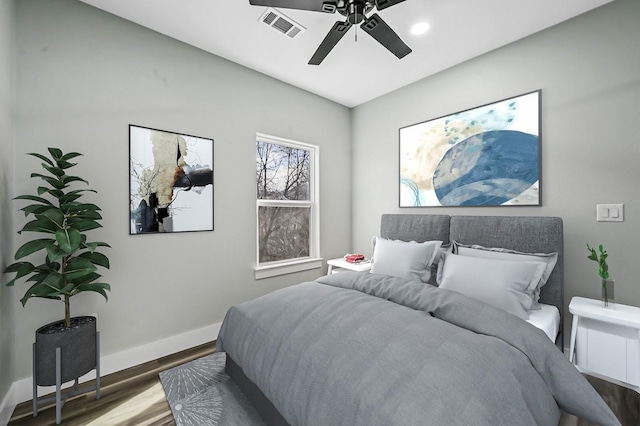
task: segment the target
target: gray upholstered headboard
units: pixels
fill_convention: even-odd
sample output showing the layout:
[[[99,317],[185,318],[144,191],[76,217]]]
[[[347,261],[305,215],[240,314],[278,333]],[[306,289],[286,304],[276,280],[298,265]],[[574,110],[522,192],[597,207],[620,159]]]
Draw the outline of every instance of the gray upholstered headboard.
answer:
[[[558,336],[555,344],[563,351],[564,296],[563,271],[564,256],[563,251],[563,223],[560,217],[506,216],[463,216],[404,214],[383,214],[381,221],[381,237],[398,240],[423,242],[430,240],[440,240],[446,243],[456,241],[465,244],[478,244],[488,247],[499,247],[532,253],[543,253],[558,252],[558,261],[547,283],[541,290],[540,302],[557,306],[561,316]]]

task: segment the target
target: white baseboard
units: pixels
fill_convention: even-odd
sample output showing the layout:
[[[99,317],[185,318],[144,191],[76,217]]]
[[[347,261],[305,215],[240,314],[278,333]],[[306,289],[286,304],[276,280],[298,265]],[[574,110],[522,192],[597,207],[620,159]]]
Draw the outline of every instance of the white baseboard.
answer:
[[[16,404],[12,399],[12,395],[15,393],[16,383],[13,383],[5,397],[0,403],[0,426],[6,426],[8,423],[15,408]]]
[[[217,323],[184,333],[112,354],[101,357],[101,376],[103,376],[135,366],[203,344],[217,339],[222,323]],[[27,401],[32,399],[32,376],[14,382],[4,399],[0,404],[0,426],[6,426],[17,404]],[[38,395],[40,396],[55,392],[55,387],[38,387]],[[95,370],[79,379],[80,383],[95,379]]]

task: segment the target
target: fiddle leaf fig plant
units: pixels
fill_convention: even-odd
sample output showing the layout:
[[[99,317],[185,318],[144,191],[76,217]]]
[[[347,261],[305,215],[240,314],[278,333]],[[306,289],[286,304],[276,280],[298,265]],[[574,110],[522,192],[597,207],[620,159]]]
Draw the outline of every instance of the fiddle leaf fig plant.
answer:
[[[109,284],[97,281],[102,277],[98,272],[98,267],[109,268],[109,258],[97,250],[103,247],[111,247],[106,243],[89,240],[85,232],[101,227],[100,209],[96,204],[80,202],[80,198],[87,192],[97,192],[89,188],[73,188],[80,183],[90,185],[88,181],[80,177],[67,174],[68,170],[78,164],[69,161],[83,154],[75,152],[63,153],[59,148],[48,148],[48,155],[33,153],[27,154],[42,160],[41,166],[46,173],[32,173],[29,177],[40,179],[41,183],[36,190],[37,195],[19,195],[13,199],[32,202],[20,210],[33,219],[25,224],[18,233],[29,232],[45,234],[45,238],[34,238],[19,247],[14,256],[15,263],[9,265],[4,272],[16,274],[6,285],[13,286],[17,280],[23,279],[31,284],[21,300],[23,306],[32,297],[60,300],[64,302],[66,328],[71,326],[70,298],[82,292],[90,291],[99,293],[108,301]],[[37,253],[45,256],[41,264],[36,264],[21,259]]]

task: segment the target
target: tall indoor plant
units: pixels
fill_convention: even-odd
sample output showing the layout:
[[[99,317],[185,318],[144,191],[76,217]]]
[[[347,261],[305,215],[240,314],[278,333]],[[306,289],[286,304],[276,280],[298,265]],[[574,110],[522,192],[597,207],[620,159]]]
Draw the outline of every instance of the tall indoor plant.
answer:
[[[607,260],[608,256],[608,252],[604,249],[602,243],[598,247],[598,252],[587,243],[586,247],[589,252],[588,259],[589,259],[598,263],[598,274],[601,278],[602,292],[602,300],[605,307],[608,307],[610,300],[613,304],[614,295],[613,282],[609,277],[609,270]]]
[[[86,291],[100,293],[106,300],[110,285],[99,281],[98,267],[109,268],[109,258],[98,249],[110,246],[106,243],[88,240],[86,232],[101,227],[100,209],[97,205],[80,201],[85,192],[97,192],[89,188],[77,188],[78,183],[89,185],[87,180],[66,173],[77,164],[70,161],[83,154],[75,152],[64,153],[59,148],[48,148],[48,154],[28,153],[40,160],[45,173],[31,173],[31,177],[39,180],[35,194],[18,195],[15,199],[29,201],[28,205],[20,209],[31,218],[18,233],[26,232],[39,234],[18,248],[14,257],[16,262],[8,266],[4,272],[16,274],[6,285],[11,286],[23,279],[30,285],[20,302],[24,305],[33,297],[60,300],[64,303],[64,320],[45,325],[36,331],[34,379],[38,385],[55,385],[58,381],[55,376],[56,348],[62,348],[62,383],[79,377],[95,368],[97,362],[96,317],[71,317],[70,298]],[[40,255],[40,260],[34,263],[24,258]]]

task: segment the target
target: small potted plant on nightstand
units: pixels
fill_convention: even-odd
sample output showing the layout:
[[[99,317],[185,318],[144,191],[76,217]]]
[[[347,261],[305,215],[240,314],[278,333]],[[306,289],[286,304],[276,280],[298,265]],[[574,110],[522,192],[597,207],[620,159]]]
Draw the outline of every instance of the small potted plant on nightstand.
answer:
[[[602,244],[598,246],[599,253],[587,243],[586,247],[589,252],[588,259],[592,260],[598,263],[598,274],[601,279],[603,307],[608,307],[610,303],[614,304],[614,289],[615,281],[609,278],[609,270],[607,262],[608,254],[604,249]]]
[[[57,424],[60,420],[60,409],[63,403],[60,396],[60,385],[71,380],[76,380],[71,394],[85,393],[78,390],[78,378],[96,368],[96,393],[99,399],[99,358],[96,318],[91,316],[71,317],[70,298],[86,291],[100,293],[106,300],[110,285],[97,280],[102,276],[97,272],[98,267],[109,268],[109,259],[98,249],[111,246],[103,242],[95,242],[88,239],[86,232],[101,227],[100,208],[95,204],[79,201],[85,192],[97,192],[89,188],[71,189],[79,183],[89,184],[85,179],[67,174],[68,170],[77,164],[69,161],[81,155],[76,152],[64,153],[58,148],[48,148],[48,155],[33,153],[28,154],[41,160],[45,173],[32,173],[30,177],[42,180],[36,189],[37,195],[19,195],[14,199],[30,201],[28,205],[22,208],[26,217],[34,217],[17,233],[32,232],[46,236],[32,239],[18,248],[14,257],[16,262],[8,266],[4,272],[16,274],[6,285],[13,286],[17,280],[23,279],[30,285],[21,301],[23,307],[29,299],[35,297],[62,301],[64,305],[64,319],[40,327],[36,332],[34,348],[34,417],[37,413],[36,385],[45,386],[56,385]],[[34,263],[23,259],[39,253],[43,256],[39,262]]]

